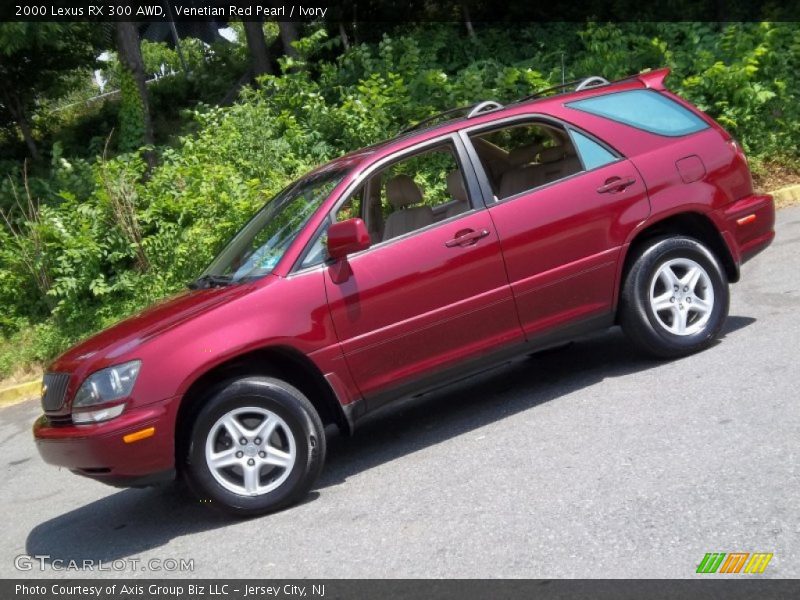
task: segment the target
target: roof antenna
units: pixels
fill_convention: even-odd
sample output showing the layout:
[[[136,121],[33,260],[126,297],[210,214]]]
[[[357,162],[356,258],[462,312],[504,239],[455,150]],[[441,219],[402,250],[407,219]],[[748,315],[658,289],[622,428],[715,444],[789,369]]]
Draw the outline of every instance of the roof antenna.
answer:
[[[561,63],[562,85],[566,84],[565,83],[565,64],[564,57],[565,59],[565,54],[562,50],[561,55]]]

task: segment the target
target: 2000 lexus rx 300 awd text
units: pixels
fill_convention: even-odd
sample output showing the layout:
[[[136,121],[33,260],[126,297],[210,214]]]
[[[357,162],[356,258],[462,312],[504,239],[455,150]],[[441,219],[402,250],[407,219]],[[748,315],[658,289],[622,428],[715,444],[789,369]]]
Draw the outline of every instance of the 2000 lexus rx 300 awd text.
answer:
[[[187,290],[75,346],[53,362],[43,380],[43,414],[34,425],[35,440],[45,461],[114,485],[144,485],[184,475],[198,495],[236,514],[249,515],[279,509],[303,498],[324,466],[327,424],[350,432],[365,414],[396,398],[418,394],[465,375],[594,330],[620,324],[634,345],[654,357],[678,357],[702,350],[718,336],[728,313],[729,284],[738,280],[741,264],[769,245],[774,236],[774,205],[771,196],[755,194],[743,150],[716,122],[664,88],[665,69],[611,83],[594,76],[573,89],[528,98],[506,107],[489,101],[450,113],[450,120],[430,120],[392,140],[349,154],[321,167],[286,188],[256,214]]]

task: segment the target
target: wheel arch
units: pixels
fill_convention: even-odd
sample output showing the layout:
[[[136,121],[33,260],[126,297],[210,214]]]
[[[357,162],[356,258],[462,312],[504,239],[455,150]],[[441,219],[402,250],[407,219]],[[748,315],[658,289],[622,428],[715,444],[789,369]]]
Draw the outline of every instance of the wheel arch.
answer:
[[[187,425],[192,422],[206,401],[220,384],[233,378],[252,376],[268,376],[278,378],[295,387],[305,395],[317,411],[324,426],[335,425],[344,433],[348,434],[352,432],[352,426],[335,392],[316,365],[306,356],[291,348],[281,346],[261,348],[238,355],[212,367],[195,379],[182,396],[175,423],[175,464],[179,469],[182,464],[182,459],[189,446],[190,429]]]
[[[643,246],[653,239],[670,235],[684,235],[692,237],[705,244],[717,257],[722,265],[729,282],[734,283],[738,281],[740,276],[739,267],[719,230],[710,217],[702,213],[693,211],[673,214],[648,224],[636,233],[627,246],[618,281],[617,294],[623,285],[630,269]],[[617,299],[617,314],[619,310],[619,303]]]

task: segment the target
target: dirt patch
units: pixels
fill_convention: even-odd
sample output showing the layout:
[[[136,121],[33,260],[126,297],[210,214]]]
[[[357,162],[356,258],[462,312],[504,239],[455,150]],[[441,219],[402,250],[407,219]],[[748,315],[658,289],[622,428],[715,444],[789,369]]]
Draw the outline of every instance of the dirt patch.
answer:
[[[752,171],[754,186],[757,192],[771,192],[776,190],[794,185],[800,184],[800,167],[796,166],[788,166],[782,163],[769,161],[762,161],[757,164],[752,166]]]

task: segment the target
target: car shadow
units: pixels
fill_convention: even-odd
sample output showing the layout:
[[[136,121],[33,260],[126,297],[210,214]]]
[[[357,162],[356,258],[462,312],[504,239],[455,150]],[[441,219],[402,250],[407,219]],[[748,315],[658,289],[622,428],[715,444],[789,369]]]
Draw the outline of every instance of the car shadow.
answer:
[[[462,381],[443,390],[420,397],[398,402],[360,422],[353,438],[338,436],[329,439],[326,467],[316,487],[320,489],[341,483],[354,474],[516,414],[583,388],[588,388],[605,380],[657,367],[665,362],[644,356],[630,344],[620,329],[616,327],[608,331],[582,338],[565,346],[532,355]],[[719,337],[723,338],[755,322],[751,317],[729,316]]]
[[[725,324],[719,338],[722,339],[726,336],[750,325],[756,321],[756,319],[752,317],[738,316],[729,316],[726,320]]]
[[[229,518],[210,510],[188,495],[182,485],[171,485],[155,488],[122,490],[39,524],[31,530],[26,541],[26,554],[48,556],[47,563],[59,560],[80,562],[86,559],[105,562],[132,556],[162,546],[177,537],[223,526],[231,522]]]
[[[631,346],[617,327],[607,332],[580,339],[564,347],[532,355],[462,381],[438,392],[396,403],[365,419],[352,438],[333,434],[328,441],[327,465],[319,481],[304,503],[312,502],[325,493],[325,488],[342,483],[355,474],[556,399],[568,393],[595,385],[601,381],[657,367],[663,363],[642,356]],[[128,489],[117,492],[37,525],[27,536],[26,550],[29,555],[48,555],[50,560],[79,561],[86,559],[109,561],[134,556],[159,547],[175,538],[228,525],[238,521],[211,510],[188,494],[181,484],[162,488]],[[756,319],[731,315],[721,336],[728,335],[753,323]]]

